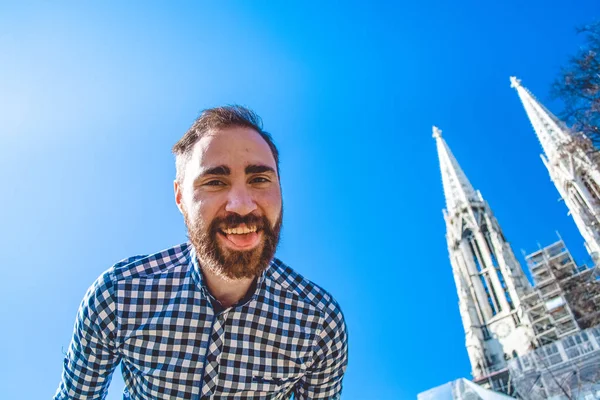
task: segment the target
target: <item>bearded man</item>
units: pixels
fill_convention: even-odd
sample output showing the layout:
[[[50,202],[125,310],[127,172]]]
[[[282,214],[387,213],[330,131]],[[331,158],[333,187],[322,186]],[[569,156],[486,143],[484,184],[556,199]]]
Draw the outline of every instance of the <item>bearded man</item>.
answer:
[[[100,276],[87,292],[79,308],[72,340],[65,358],[62,379],[54,399],[105,398],[114,369],[120,362],[125,384],[124,399],[290,399],[336,399],[340,397],[343,376],[347,365],[347,334],[342,312],[330,294],[274,258],[279,239],[283,211],[279,171],[279,155],[270,135],[263,130],[260,118],[250,110],[236,105],[205,110],[173,148],[176,159],[175,200],[187,226],[189,242],[146,256],[136,256],[119,262]]]

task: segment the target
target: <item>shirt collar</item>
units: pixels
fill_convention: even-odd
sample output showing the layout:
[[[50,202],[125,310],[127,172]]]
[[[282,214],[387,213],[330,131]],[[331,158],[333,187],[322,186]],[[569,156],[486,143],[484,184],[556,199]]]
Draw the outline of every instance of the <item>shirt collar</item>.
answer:
[[[189,253],[189,262],[191,266],[191,271],[192,277],[202,294],[209,299],[215,304],[216,301],[208,289],[204,280],[200,265],[198,260],[196,251],[193,245],[188,241]],[[256,300],[259,295],[264,294],[266,276],[269,269],[272,268],[272,262],[270,262],[268,267],[259,275],[253,292],[248,294],[234,306],[232,308],[238,307],[246,304],[251,301]]]

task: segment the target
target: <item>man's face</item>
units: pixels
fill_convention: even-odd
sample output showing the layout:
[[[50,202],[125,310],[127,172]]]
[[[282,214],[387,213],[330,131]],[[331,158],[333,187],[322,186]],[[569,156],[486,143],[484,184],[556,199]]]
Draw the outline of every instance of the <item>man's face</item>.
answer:
[[[267,143],[255,130],[245,127],[231,127],[210,132],[199,140],[193,147],[190,160],[186,163],[182,181],[174,184],[176,202],[184,217],[190,240],[196,249],[201,266],[226,279],[252,278],[261,273],[272,259],[278,244],[282,218],[282,197],[274,157]]]

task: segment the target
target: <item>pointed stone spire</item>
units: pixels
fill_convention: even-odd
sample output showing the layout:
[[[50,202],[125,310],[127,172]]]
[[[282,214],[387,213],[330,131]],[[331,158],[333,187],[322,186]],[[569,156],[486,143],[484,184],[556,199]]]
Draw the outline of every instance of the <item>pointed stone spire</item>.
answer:
[[[600,262],[600,171],[597,160],[592,158],[595,150],[590,140],[580,135],[574,135],[568,127],[541,104],[521,83],[516,77],[510,77],[511,87],[516,89],[518,94],[536,134],[542,146],[544,153],[541,157],[549,173],[551,179],[559,192],[585,241],[586,248],[596,264]]]
[[[459,309],[465,332],[465,343],[470,361],[474,380],[484,382],[494,371],[503,371],[506,367],[505,360],[515,354],[522,355],[529,351],[529,344],[533,334],[521,303],[521,298],[530,291],[530,286],[495,217],[480,193],[473,188],[442,136],[439,128],[433,126],[433,136],[436,142],[447,208],[444,212],[448,250],[459,301]],[[494,379],[509,380],[507,375]]]
[[[510,77],[511,87],[516,90],[524,107],[535,132],[547,158],[551,160],[557,156],[557,152],[559,147],[572,141],[572,138],[567,127],[553,114],[540,103],[533,95],[530,91],[521,85],[521,80],[513,76]]]
[[[474,201],[479,201],[480,199],[477,193],[474,189],[447,145],[441,134],[443,132],[437,127],[433,125],[433,136],[436,142],[439,159],[443,185],[446,202],[446,208],[449,213],[465,206]]]

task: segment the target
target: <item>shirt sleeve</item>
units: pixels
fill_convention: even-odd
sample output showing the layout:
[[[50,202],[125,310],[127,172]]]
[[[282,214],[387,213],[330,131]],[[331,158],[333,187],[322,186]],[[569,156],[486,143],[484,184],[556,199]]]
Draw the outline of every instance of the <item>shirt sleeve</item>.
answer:
[[[315,361],[306,374],[299,382],[296,386],[294,396],[295,400],[322,399],[339,399],[342,391],[342,380],[347,366],[348,358],[348,349],[346,325],[343,315],[338,305],[333,301],[325,319],[325,325],[319,336],[316,348]]]
[[[110,269],[99,277],[86,293],[79,308],[75,323],[73,337],[64,361],[61,381],[53,400],[78,399],[105,399],[114,370],[120,361],[120,357],[115,344],[117,327],[116,310],[116,305],[114,297],[114,286]]]

